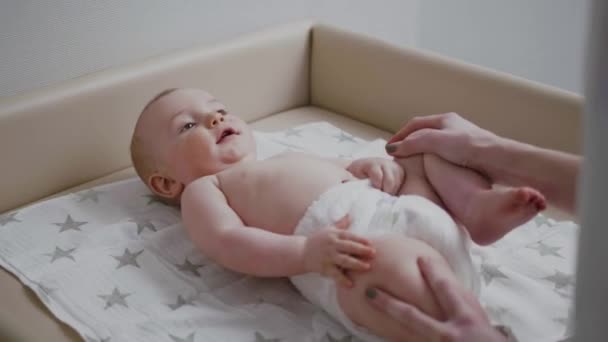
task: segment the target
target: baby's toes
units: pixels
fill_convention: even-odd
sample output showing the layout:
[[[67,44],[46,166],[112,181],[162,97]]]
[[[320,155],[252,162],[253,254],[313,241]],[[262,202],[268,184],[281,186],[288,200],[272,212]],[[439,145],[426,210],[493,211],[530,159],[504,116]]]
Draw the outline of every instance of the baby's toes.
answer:
[[[518,194],[518,198],[521,200],[521,204],[534,210],[539,211],[546,209],[546,201],[543,195],[538,191],[534,189],[526,187],[524,187],[517,190]]]

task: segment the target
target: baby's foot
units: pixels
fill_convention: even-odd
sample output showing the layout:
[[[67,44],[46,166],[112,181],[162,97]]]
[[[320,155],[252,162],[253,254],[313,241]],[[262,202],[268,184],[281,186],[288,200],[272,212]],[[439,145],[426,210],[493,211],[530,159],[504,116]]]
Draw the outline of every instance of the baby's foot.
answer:
[[[473,240],[480,245],[486,245],[494,242],[501,238],[513,229],[523,224],[532,218],[539,212],[546,208],[546,202],[544,196],[536,190],[528,187],[520,187],[522,188],[494,189],[480,192],[470,204],[467,217],[465,224]]]

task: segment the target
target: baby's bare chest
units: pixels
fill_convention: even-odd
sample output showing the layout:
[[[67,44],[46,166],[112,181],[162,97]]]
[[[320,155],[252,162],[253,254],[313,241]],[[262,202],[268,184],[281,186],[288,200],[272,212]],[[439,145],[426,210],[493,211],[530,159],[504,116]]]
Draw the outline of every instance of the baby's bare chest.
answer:
[[[335,163],[314,157],[300,154],[286,154],[266,160],[254,162],[230,170],[219,175],[220,185],[231,207],[241,218],[245,224],[278,232],[287,233],[291,232],[310,204],[329,188],[352,177],[349,172]]]

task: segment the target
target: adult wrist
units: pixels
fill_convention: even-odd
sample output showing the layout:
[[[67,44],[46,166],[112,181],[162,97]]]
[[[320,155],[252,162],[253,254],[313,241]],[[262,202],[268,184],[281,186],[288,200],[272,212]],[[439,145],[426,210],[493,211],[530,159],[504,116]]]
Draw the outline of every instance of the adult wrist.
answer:
[[[533,170],[529,170],[530,159],[538,149],[538,147],[511,139],[497,136],[493,142],[486,145],[481,149],[479,160],[484,162],[484,166],[482,169],[493,182],[511,186],[531,185],[529,183],[534,183],[533,179],[533,175],[528,174]]]

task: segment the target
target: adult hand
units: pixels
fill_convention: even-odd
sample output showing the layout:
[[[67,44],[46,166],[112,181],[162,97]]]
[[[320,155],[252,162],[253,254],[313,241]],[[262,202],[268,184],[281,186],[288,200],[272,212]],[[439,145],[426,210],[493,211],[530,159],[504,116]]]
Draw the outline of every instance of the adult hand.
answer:
[[[425,153],[435,154],[455,164],[476,169],[481,172],[485,172],[483,161],[478,160],[479,149],[498,142],[500,138],[494,134],[477,126],[463,118],[456,113],[445,113],[414,118],[401,128],[389,141],[386,147],[387,152],[396,158],[401,158],[416,154]]]
[[[442,276],[434,265],[426,259],[419,259],[418,264],[425,280],[435,297],[438,304],[446,317],[446,321],[439,321],[427,315],[412,305],[399,300],[385,292],[377,289],[369,289],[366,294],[374,307],[390,316],[408,329],[416,332],[430,341],[455,342],[504,342],[509,341],[502,334],[492,327],[486,314],[474,295],[465,289],[458,283]]]

